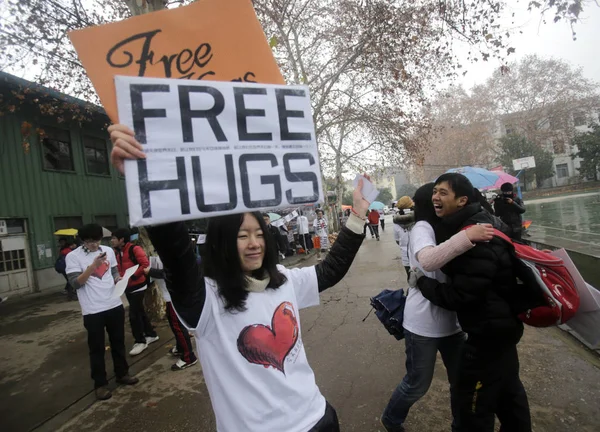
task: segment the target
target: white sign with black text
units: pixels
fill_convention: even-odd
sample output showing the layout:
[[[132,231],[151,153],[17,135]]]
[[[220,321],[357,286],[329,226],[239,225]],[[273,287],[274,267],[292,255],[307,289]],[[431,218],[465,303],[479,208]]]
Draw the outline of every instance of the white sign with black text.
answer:
[[[131,226],[137,226],[315,203],[323,201],[320,169],[308,88],[303,86],[294,86],[116,76],[115,80],[119,115],[119,121],[133,129],[147,156],[145,160],[125,161],[127,194]]]

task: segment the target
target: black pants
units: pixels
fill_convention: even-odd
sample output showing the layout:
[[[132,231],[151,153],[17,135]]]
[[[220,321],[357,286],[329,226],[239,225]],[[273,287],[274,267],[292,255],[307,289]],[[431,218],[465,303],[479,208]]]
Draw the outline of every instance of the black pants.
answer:
[[[370,224],[369,226],[371,230],[372,235],[374,234],[376,238],[379,238],[379,225],[377,224]]]
[[[69,282],[67,275],[63,273],[63,275],[66,281],[66,284],[64,289],[67,294],[67,298],[70,300],[74,300],[77,299],[77,296],[74,290]]]
[[[380,220],[381,227],[382,231],[385,231],[385,221],[383,217]]]
[[[459,431],[478,432],[493,432],[496,414],[501,424],[500,432],[531,432],[531,421],[529,407],[526,393],[519,376],[519,363],[516,345],[511,345],[502,349],[485,347],[479,347],[467,341],[460,364],[456,394],[452,395],[458,399],[459,413],[458,417]]]
[[[324,416],[320,420],[309,432],[340,432],[339,421],[335,409],[326,401],[326,408]]]
[[[120,378],[128,374],[128,365],[126,361],[125,340],[124,330],[125,316],[124,308],[122,305],[115,308],[95,314],[83,315],[84,326],[88,333],[88,342],[91,372],[91,376],[94,381],[95,388],[99,388],[108,384],[105,366],[105,329],[108,334],[110,343],[110,351],[112,356],[114,367],[114,371],[117,378]]]
[[[299,241],[304,250],[307,251],[312,250],[314,247],[312,240],[311,235],[307,233],[308,234],[299,234]]]
[[[145,336],[155,337],[156,333],[145,311],[143,300],[146,292],[145,290],[133,293],[125,293],[129,303],[129,316],[132,333],[136,343],[146,343]]]
[[[191,363],[197,360],[193,351],[193,347],[190,339],[189,332],[181,322],[176,314],[171,302],[166,302],[166,313],[169,324],[176,340],[176,348],[180,355],[180,359],[187,363]]]

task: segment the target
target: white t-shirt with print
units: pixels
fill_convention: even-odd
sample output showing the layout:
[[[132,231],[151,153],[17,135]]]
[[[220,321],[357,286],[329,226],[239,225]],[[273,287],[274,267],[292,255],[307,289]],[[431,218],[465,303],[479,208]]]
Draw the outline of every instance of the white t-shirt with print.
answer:
[[[461,331],[455,312],[444,309],[433,304],[423,296],[418,288],[410,288],[404,311],[403,327],[410,332],[422,336],[435,338],[453,335]],[[420,268],[426,276],[443,283],[449,279],[440,269],[433,272],[425,272],[415,257],[423,248],[430,246],[436,247],[435,233],[430,224],[424,221],[418,221],[410,232],[409,249],[410,268]]]
[[[83,315],[94,314],[109,310],[122,305],[122,299],[113,297],[115,283],[112,274],[111,268],[116,267],[117,263],[113,249],[105,246],[100,246],[98,250],[94,252],[85,252],[82,247],[78,247],[66,256],[66,271],[67,275],[74,272],[83,273],[93,262],[95,258],[102,253],[106,252],[106,258],[103,264],[99,268],[95,270],[82,287],[77,290],[77,294],[81,307]]]
[[[242,312],[226,312],[214,281],[206,278],[206,301],[197,327],[194,331],[204,376],[215,414],[218,432],[307,432],[324,416],[326,403],[316,384],[314,374],[306,358],[299,319],[299,309],[319,305],[318,285],[315,268],[287,269],[278,265],[279,270],[286,276],[287,282],[276,290],[270,289],[260,292],[250,292],[246,302],[246,310]]]

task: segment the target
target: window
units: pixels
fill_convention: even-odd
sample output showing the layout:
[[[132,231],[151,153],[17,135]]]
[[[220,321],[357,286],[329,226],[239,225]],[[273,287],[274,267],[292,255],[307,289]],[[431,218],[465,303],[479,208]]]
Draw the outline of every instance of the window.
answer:
[[[25,233],[25,227],[24,220],[22,219],[6,219],[7,229],[8,234],[18,234]]]
[[[110,175],[108,159],[108,149],[106,140],[94,137],[84,136],[83,140],[84,146],[84,153],[86,164],[88,174]]]
[[[569,173],[568,166],[565,162],[565,164],[557,164],[556,167],[557,178],[562,178],[569,177]]]
[[[95,222],[110,231],[113,232],[117,229],[118,229],[117,217],[114,215],[104,215],[100,216],[96,216],[95,218]]]
[[[21,249],[20,250],[2,251],[0,248],[0,273],[2,273],[25,269],[27,268],[26,263],[25,254],[25,250]]]
[[[71,228],[78,229],[83,226],[83,222],[81,216],[74,216],[70,217],[69,216],[65,217],[54,217],[54,225],[55,231],[63,229],[67,229]]]
[[[42,141],[43,153],[43,165],[45,169],[60,171],[74,171],[70,133],[68,130],[63,130],[52,128],[44,128],[44,133]]]
[[[574,126],[576,127],[581,126],[585,126],[586,124],[586,117],[584,113],[580,112],[576,112],[573,116]]]

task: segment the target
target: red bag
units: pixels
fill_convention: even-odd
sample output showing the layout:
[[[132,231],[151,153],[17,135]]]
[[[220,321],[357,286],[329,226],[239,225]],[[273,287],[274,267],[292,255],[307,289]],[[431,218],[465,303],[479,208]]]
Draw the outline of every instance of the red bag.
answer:
[[[530,326],[539,327],[548,327],[554,325],[564,324],[576,314],[580,304],[580,298],[573,279],[566,267],[562,259],[524,244],[517,243],[495,228],[495,235],[508,243],[513,247],[518,267],[516,273],[523,287],[539,298],[541,294],[543,305],[530,308],[526,312],[519,314],[519,319]]]

